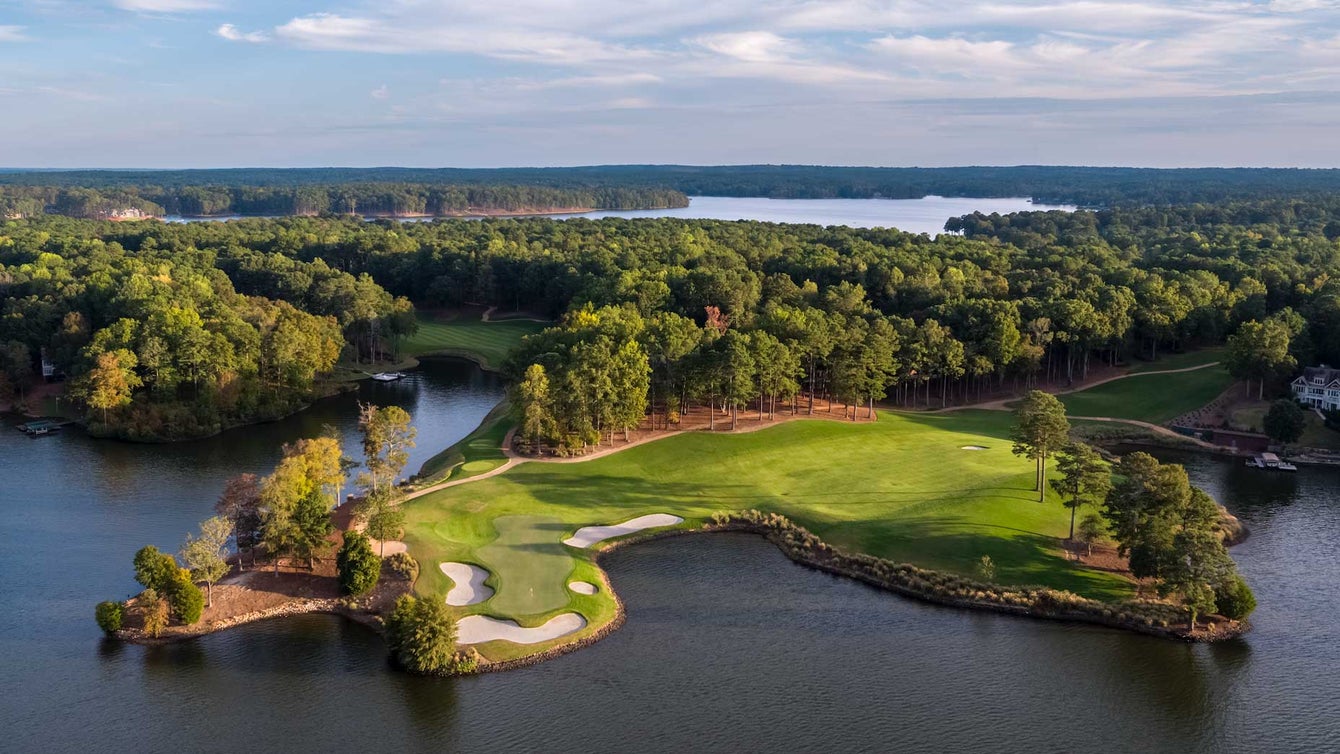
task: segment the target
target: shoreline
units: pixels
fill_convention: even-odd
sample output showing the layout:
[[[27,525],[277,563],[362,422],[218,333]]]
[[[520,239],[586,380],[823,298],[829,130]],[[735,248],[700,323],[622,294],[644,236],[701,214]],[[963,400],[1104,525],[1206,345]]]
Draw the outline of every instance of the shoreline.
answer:
[[[475,655],[475,668],[454,674],[463,675],[498,672],[534,665],[590,646],[621,628],[627,621],[626,606],[599,561],[607,554],[620,548],[667,537],[724,532],[756,534],[775,545],[791,562],[820,571],[850,578],[909,599],[964,610],[980,610],[1019,617],[1094,625],[1191,643],[1208,643],[1238,638],[1250,629],[1250,624],[1224,620],[1216,621],[1213,629],[1205,630],[1206,621],[1196,633],[1163,618],[1135,615],[1128,610],[1137,603],[1107,603],[1041,587],[1015,587],[981,583],[947,572],[935,571],[834,547],[781,515],[752,512],[716,512],[709,521],[634,534],[596,545],[592,560],[602,587],[614,603],[614,616],[582,636],[526,655],[504,660],[488,660],[471,647],[457,649]],[[193,639],[257,621],[293,615],[322,613],[342,616],[384,633],[382,618],[376,611],[352,609],[344,598],[307,598],[220,620],[207,626],[182,627],[168,635],[152,638],[133,635],[139,632],[123,629],[113,637],[130,643],[161,644]],[[651,441],[694,430],[657,432],[638,441],[605,448],[589,456],[560,459],[527,458],[510,449],[511,431],[502,443],[509,462],[492,473],[455,480],[458,485],[500,473],[520,461],[578,462],[613,453]],[[448,349],[418,354],[416,358],[464,358],[486,371],[493,371],[477,353]],[[972,596],[938,594],[933,585],[947,582],[972,591]],[[1225,455],[1225,449],[1170,443],[1162,446]],[[987,596],[1031,596],[1031,604],[1016,604]],[[1161,603],[1142,603],[1150,612],[1176,611],[1175,607]],[[735,430],[749,432],[780,424],[771,421]],[[819,418],[835,421],[837,417],[798,415],[791,419]],[[417,492],[415,496],[433,491],[435,485]],[[1240,537],[1229,540],[1229,545],[1242,541]],[[413,584],[408,584],[405,592],[413,593]],[[742,520],[748,514],[760,520]]]
[[[592,207],[577,206],[517,209],[513,210],[470,207],[464,210],[441,213],[416,212],[328,213],[297,212],[280,214],[260,213],[255,214],[232,212],[217,214],[179,214],[147,215],[140,217],[110,218],[66,216],[78,219],[107,220],[115,222],[142,221],[148,220],[166,222],[167,217],[179,218],[179,221],[221,221],[255,219],[318,218],[324,216],[343,218],[354,218],[370,222],[380,220],[407,220],[420,221],[440,219],[473,219],[544,217],[548,216],[581,215],[596,212],[641,211],[657,211],[685,208],[689,204],[628,208]]]
[[[470,647],[456,649],[474,655],[478,663],[473,669],[448,675],[472,675],[524,668],[589,647],[627,624],[627,607],[599,562],[608,554],[629,546],[672,537],[722,533],[756,534],[778,548],[789,560],[803,567],[850,579],[906,599],[966,611],[982,611],[1017,617],[1092,625],[1189,643],[1213,643],[1239,638],[1250,630],[1250,623],[1225,620],[1210,621],[1204,618],[1191,633],[1184,622],[1162,625],[1152,615],[1157,610],[1182,615],[1179,609],[1165,603],[1109,603],[1083,598],[1049,588],[987,584],[952,574],[847,551],[832,546],[780,515],[755,512],[717,512],[715,520],[694,526],[643,532],[603,543],[593,551],[601,587],[613,599],[615,615],[586,635],[520,657],[504,660],[489,660]],[[358,622],[384,635],[383,618],[377,611],[350,607],[347,598],[305,598],[241,615],[224,618],[207,625],[179,626],[161,636],[149,638],[136,629],[122,629],[109,637],[129,643],[151,646],[187,641],[259,621],[304,614],[332,614]],[[935,592],[936,582],[955,584],[957,589],[971,591],[972,597]],[[988,595],[1028,595],[1034,603],[1026,605],[990,599]],[[1147,607],[1151,615],[1138,616],[1129,609],[1140,604]],[[406,583],[406,593],[412,593],[412,585]]]

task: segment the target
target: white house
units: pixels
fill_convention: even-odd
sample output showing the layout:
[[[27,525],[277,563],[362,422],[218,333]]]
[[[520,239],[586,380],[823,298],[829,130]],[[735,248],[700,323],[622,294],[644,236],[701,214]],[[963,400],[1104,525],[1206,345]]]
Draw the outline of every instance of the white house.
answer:
[[[1340,369],[1323,366],[1305,368],[1303,374],[1295,379],[1291,384],[1292,390],[1297,400],[1306,405],[1327,410],[1340,410]]]

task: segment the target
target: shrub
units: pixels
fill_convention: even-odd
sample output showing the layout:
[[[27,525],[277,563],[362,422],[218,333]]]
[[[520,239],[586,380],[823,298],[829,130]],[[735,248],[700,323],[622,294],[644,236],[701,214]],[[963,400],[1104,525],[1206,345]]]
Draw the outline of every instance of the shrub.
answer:
[[[1234,574],[1214,589],[1214,598],[1218,612],[1225,617],[1235,620],[1241,620],[1247,618],[1254,610],[1257,604],[1253,592],[1240,575]]]
[[[419,599],[406,595],[399,598],[393,611],[386,622],[388,642],[394,660],[402,667],[412,672],[430,674],[449,672],[458,668],[455,658],[456,629],[455,622],[448,614],[444,603],[435,599]]]
[[[108,634],[114,633],[122,627],[124,615],[124,606],[121,602],[104,601],[97,604],[95,611],[96,622],[101,630]]]
[[[406,552],[400,552],[392,555],[387,561],[390,568],[399,575],[412,582],[417,579],[419,571],[419,565],[415,559]]]
[[[367,536],[357,531],[349,531],[344,533],[344,541],[336,556],[338,579],[342,592],[351,595],[362,595],[372,590],[376,585],[380,576],[381,560],[373,550]]]
[[[990,582],[995,579],[996,571],[994,563],[989,555],[982,555],[976,567],[977,574],[984,581]]]
[[[137,601],[141,617],[144,632],[151,637],[157,637],[168,624],[169,613],[167,601],[163,599],[155,589],[149,588],[142,593]]]
[[[177,568],[165,587],[166,595],[171,610],[171,614],[184,624],[193,624],[200,620],[204,607],[205,598],[202,590],[191,581],[188,569]]]

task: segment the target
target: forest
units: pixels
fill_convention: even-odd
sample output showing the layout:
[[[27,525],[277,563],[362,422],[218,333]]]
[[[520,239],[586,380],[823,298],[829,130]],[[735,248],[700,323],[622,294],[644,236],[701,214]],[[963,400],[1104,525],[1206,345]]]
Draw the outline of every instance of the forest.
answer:
[[[61,189],[119,190],[158,204],[170,213],[199,214],[185,209],[201,201],[216,202],[221,195],[244,187],[255,199],[235,199],[237,214],[298,214],[287,207],[310,207],[321,200],[296,188],[325,190],[330,211],[345,211],[337,192],[352,185],[391,187],[416,186],[415,194],[452,187],[454,196],[471,187],[505,193],[508,187],[537,192],[542,188],[576,190],[581,201],[565,195],[531,197],[523,206],[582,206],[623,209],[675,206],[686,195],[788,198],[918,198],[930,195],[954,197],[1030,197],[1036,201],[1092,207],[1180,204],[1323,197],[1340,191],[1340,169],[1222,168],[1173,169],[1052,166],[981,166],[934,168],[906,168],[775,165],[695,166],[677,165],[618,165],[579,167],[470,169],[452,168],[335,168],[132,171],[0,171],[0,205],[27,196],[15,187],[42,188],[49,192]],[[376,192],[395,189],[369,189],[364,206],[356,211],[376,214],[390,209],[373,210]],[[489,206],[479,199],[471,206]],[[383,198],[379,207],[393,206]]]
[[[23,396],[39,379],[38,365],[44,356],[57,375],[69,375],[68,395],[87,411],[87,422],[92,433],[142,440],[166,440],[205,436],[239,424],[276,418],[299,409],[331,388],[325,382],[339,360],[373,360],[394,349],[396,341],[417,327],[410,302],[392,296],[365,275],[357,276],[315,262],[262,258],[241,246],[205,250],[145,241],[128,250],[110,236],[115,224],[46,217],[40,224],[14,220],[0,227],[0,399]]]
[[[394,352],[396,341],[415,328],[413,306],[494,305],[560,319],[560,325],[527,341],[509,368],[515,381],[550,397],[537,398],[536,432],[567,448],[634,425],[650,407],[665,423],[693,404],[775,411],[799,390],[868,410],[876,400],[935,406],[972,401],[988,393],[1080,379],[1094,363],[1156,358],[1162,352],[1220,343],[1242,329],[1243,352],[1274,355],[1237,370],[1250,379],[1279,381],[1296,364],[1340,363],[1340,283],[1330,275],[1340,260],[1340,201],[1275,200],[1210,206],[968,216],[947,223],[963,235],[917,236],[896,230],[671,219],[498,219],[423,223],[308,217],[188,224],[94,222],[48,217],[0,225],[0,284],[5,300],[0,329],[12,384],[43,347],[76,378],[115,366],[141,388],[121,414],[144,426],[165,426],[139,414],[190,405],[206,416],[265,416],[291,391],[301,395],[342,349],[347,358],[371,359]],[[286,317],[305,338],[322,332],[323,348],[281,346],[275,333]]]
[[[81,183],[66,184],[67,173],[43,173],[0,174],[0,218],[20,218],[51,214],[94,219],[133,219],[171,215],[202,217],[226,215],[315,215],[327,213],[356,215],[409,217],[499,213],[508,214],[597,209],[616,210],[669,208],[687,206],[688,200],[682,193],[667,189],[644,188],[562,187],[523,185],[466,185],[407,183],[403,182],[275,185],[187,184],[134,184],[96,178],[98,174],[80,173]],[[44,182],[35,185],[16,181],[14,176],[43,176]],[[158,176],[137,174],[148,180]]]

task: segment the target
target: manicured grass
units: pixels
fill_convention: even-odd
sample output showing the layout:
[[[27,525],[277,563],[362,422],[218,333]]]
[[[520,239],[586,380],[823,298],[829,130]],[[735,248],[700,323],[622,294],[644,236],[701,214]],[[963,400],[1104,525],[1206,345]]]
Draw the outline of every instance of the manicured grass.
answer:
[[[557,544],[565,556],[557,559],[553,546],[582,526],[615,523],[648,513],[665,512],[685,517],[684,527],[697,526],[715,510],[753,508],[784,513],[836,546],[927,567],[971,575],[981,555],[990,555],[996,565],[996,580],[1005,584],[1042,584],[1110,600],[1130,595],[1130,583],[1113,574],[1085,569],[1062,558],[1058,540],[1067,533],[1068,513],[1050,494],[1047,503],[1037,503],[1031,463],[1011,455],[1007,435],[1013,417],[1007,412],[965,411],[946,414],[882,413],[875,424],[815,420],[795,421],[747,434],[684,433],[588,462],[570,464],[528,463],[491,478],[433,493],[407,503],[407,544],[423,568],[416,588],[423,594],[444,595],[450,584],[436,566],[447,559],[479,563],[493,571],[498,595],[480,605],[462,609],[457,614],[480,612],[534,625],[563,610],[576,610],[598,627],[614,613],[613,600],[603,591],[591,597],[572,594],[565,586],[574,577],[600,584],[592,552]],[[480,648],[489,658],[502,659],[541,650],[496,641]],[[966,445],[986,446],[984,451],[961,450]]]
[[[567,580],[558,577],[571,571],[572,564],[564,546],[556,535],[566,527],[559,519],[545,516],[504,516],[493,520],[498,537],[478,550],[482,566],[493,572],[500,589],[489,608],[505,615],[526,615],[556,610],[566,606],[570,592],[566,586]]]
[[[1083,391],[1059,396],[1066,407],[1067,413],[1073,416],[1099,416],[1139,420],[1157,424],[1162,424],[1182,414],[1206,405],[1232,384],[1232,379],[1222,365],[1183,373],[1139,375],[1106,383]]]
[[[1188,368],[1223,361],[1225,357],[1226,348],[1222,345],[1189,351],[1183,353],[1162,355],[1155,361],[1131,360],[1129,369],[1130,373],[1138,373]]]
[[[1323,419],[1310,409],[1304,409],[1307,421],[1302,437],[1294,445],[1299,447],[1333,450],[1340,450],[1340,432],[1327,428]],[[1232,417],[1232,424],[1239,429],[1262,432],[1264,425],[1264,418],[1269,409],[1269,400],[1235,410]]]
[[[476,360],[485,368],[496,369],[501,366],[510,352],[518,345],[524,336],[538,332],[546,327],[545,323],[523,320],[511,320],[482,322],[475,313],[464,313],[454,316],[419,316],[419,331],[405,342],[402,349],[405,354],[415,356],[437,353],[462,356]]]
[[[501,448],[505,436],[513,424],[510,402],[505,399],[492,409],[476,429],[464,438],[426,461],[418,471],[419,481],[416,486],[421,487],[446,481],[461,479],[490,471],[505,463],[506,457]]]

